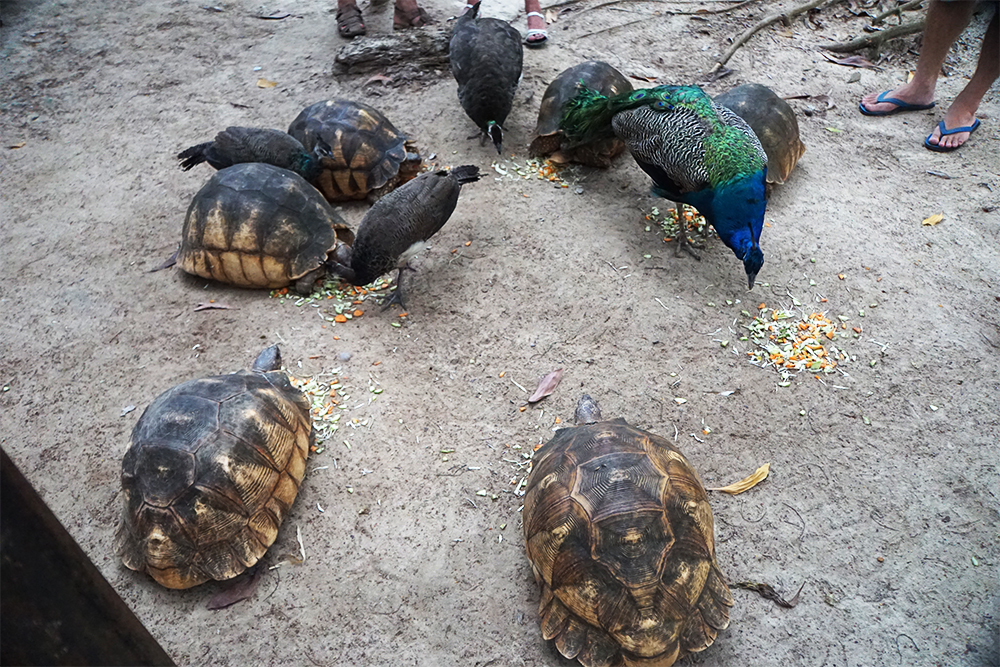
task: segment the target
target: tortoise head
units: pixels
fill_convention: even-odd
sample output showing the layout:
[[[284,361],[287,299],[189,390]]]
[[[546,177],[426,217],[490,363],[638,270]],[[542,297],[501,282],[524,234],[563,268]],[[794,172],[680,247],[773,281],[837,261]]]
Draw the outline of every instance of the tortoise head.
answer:
[[[277,344],[273,344],[261,352],[256,359],[252,367],[254,371],[261,372],[266,372],[281,369],[282,361],[280,351]]]
[[[407,139],[404,143],[405,156],[404,161],[400,164],[398,173],[400,185],[414,178],[421,173],[423,166],[423,159],[415,143]]]
[[[588,394],[583,394],[579,400],[575,412],[575,423],[579,425],[594,423],[602,421],[602,417],[600,408],[596,401]]]

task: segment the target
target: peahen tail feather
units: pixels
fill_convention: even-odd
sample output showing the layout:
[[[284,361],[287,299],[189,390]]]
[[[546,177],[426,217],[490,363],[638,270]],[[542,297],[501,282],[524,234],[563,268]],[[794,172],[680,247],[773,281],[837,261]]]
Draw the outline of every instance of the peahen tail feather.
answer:
[[[478,166],[472,165],[463,165],[455,167],[450,170],[451,175],[461,184],[464,184],[477,181],[481,178]]]
[[[189,170],[195,166],[207,160],[205,153],[206,150],[211,147],[213,142],[207,142],[190,147],[177,155],[177,159],[181,161],[180,167],[185,171]]]

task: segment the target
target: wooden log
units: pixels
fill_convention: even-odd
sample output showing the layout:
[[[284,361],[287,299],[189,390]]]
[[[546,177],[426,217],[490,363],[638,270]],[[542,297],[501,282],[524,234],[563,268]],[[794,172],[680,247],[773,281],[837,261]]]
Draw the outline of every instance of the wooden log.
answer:
[[[451,30],[421,29],[374,35],[357,37],[340,49],[335,58],[335,68],[342,72],[353,74],[360,73],[392,71],[398,69],[421,69],[448,66],[448,52]]]

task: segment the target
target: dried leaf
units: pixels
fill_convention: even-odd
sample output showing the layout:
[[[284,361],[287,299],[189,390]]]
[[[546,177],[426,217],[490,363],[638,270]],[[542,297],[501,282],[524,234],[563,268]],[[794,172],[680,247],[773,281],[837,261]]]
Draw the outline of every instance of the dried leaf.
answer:
[[[770,464],[769,461],[759,468],[751,475],[740,481],[725,487],[707,489],[710,491],[715,491],[727,493],[731,495],[736,495],[744,492],[752,488],[768,477]]]
[[[922,223],[923,226],[933,226],[938,224],[943,221],[944,215],[940,213],[937,213],[923,220]]]
[[[540,380],[535,390],[528,399],[528,403],[534,403],[551,394],[556,388],[562,379],[563,373],[563,368],[554,370]]]
[[[218,303],[206,302],[202,302],[197,305],[194,309],[195,312],[204,310],[215,309],[230,309],[230,306],[224,304]]]
[[[217,610],[225,608],[240,601],[248,599],[252,597],[258,586],[266,569],[259,561],[258,564],[251,568],[241,576],[235,579],[223,590],[211,598],[205,606],[210,610]]]
[[[854,55],[843,58],[835,58],[825,53],[821,53],[825,58],[832,63],[844,66],[864,68],[877,69],[877,67],[870,61],[861,56]]]
[[[27,142],[23,141],[16,144],[9,146],[10,149],[19,149],[25,146]]]
[[[136,405],[128,405],[122,409],[120,416],[124,416],[128,414],[136,409]]]
[[[830,97],[826,94],[820,94],[822,95],[813,96],[812,100],[820,104],[825,105],[826,110],[833,109],[836,105]]]
[[[155,272],[166,269],[172,267],[176,264],[177,257],[179,252],[179,247],[174,253],[158,266],[150,270],[149,272]]]
[[[915,71],[908,71],[907,73],[906,82],[907,84],[911,82],[915,75]]]
[[[273,81],[267,79],[262,77],[257,80],[256,84],[258,88],[272,88],[277,86],[277,82]]]
[[[551,24],[556,22],[559,15],[559,11],[555,9],[547,9],[545,12],[545,17],[546,23]]]
[[[800,593],[804,587],[804,581],[793,598],[789,601],[784,600],[770,585],[763,583],[748,581],[733,583],[732,587],[755,591],[765,598],[773,601],[778,605],[785,608],[792,608],[796,606],[798,602]]]

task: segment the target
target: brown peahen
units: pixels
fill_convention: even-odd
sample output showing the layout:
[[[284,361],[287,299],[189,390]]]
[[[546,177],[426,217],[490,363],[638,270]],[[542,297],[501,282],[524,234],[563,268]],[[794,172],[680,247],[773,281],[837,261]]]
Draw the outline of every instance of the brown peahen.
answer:
[[[402,273],[410,258],[425,247],[428,240],[444,226],[456,207],[462,185],[479,180],[480,174],[477,166],[465,165],[451,169],[424,173],[378,200],[362,219],[351,252],[350,271],[343,276],[355,285],[366,285],[385,273],[398,269],[396,292],[386,305],[396,302],[405,308],[402,279]]]
[[[285,132],[271,129],[232,126],[217,134],[214,140],[190,147],[177,155],[181,168],[186,171],[203,162],[207,162],[217,170],[241,163],[265,163],[294,172],[312,183],[321,171],[319,157],[330,150],[328,146],[319,144],[311,155],[300,142]]]

